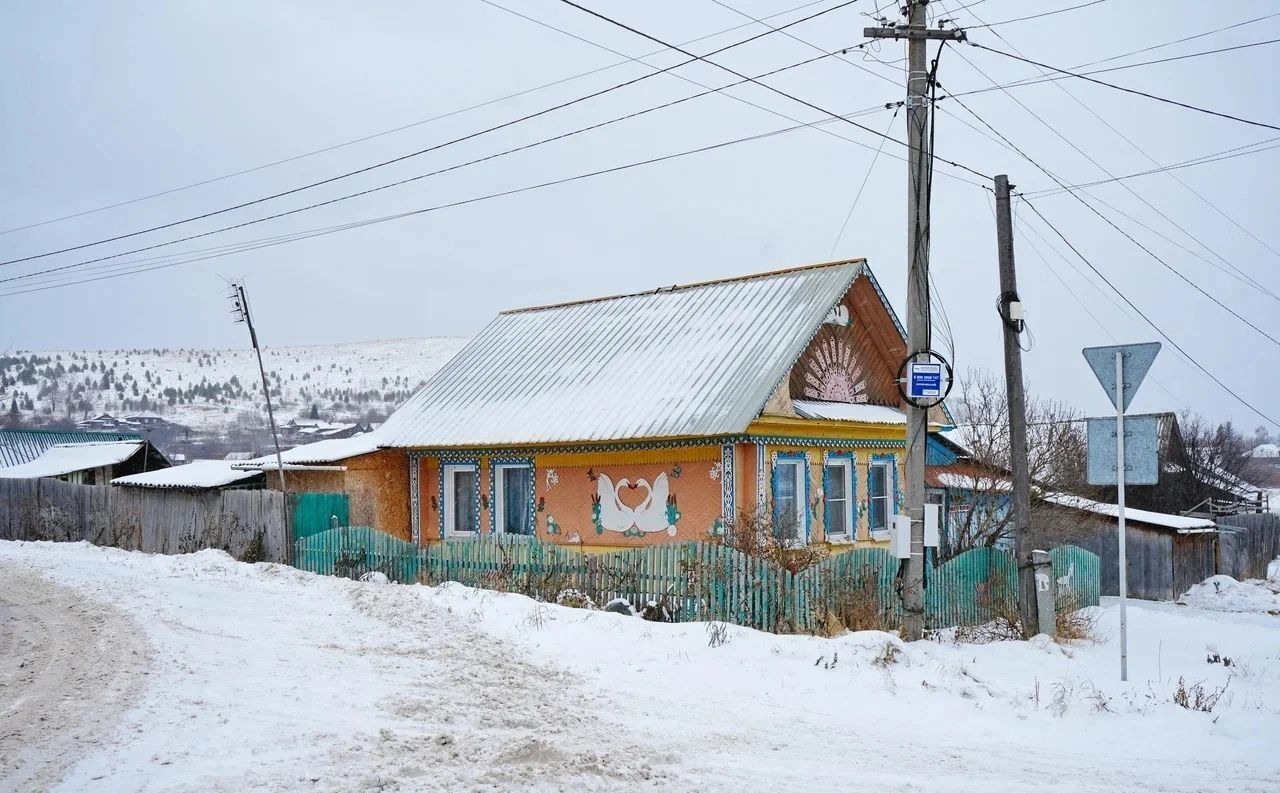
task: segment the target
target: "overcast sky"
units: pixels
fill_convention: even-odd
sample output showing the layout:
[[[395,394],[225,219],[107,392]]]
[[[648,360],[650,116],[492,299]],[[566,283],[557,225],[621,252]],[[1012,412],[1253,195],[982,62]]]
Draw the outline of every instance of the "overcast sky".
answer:
[[[448,203],[830,118],[757,86],[747,84],[509,156],[278,220],[0,286],[0,351],[133,347],[243,347],[248,335],[228,317],[222,277],[245,278],[265,344],[320,344],[392,337],[473,334],[500,309],[747,273],[849,256],[865,256],[901,313],[905,289],[905,148],[863,130],[838,122],[570,183],[218,258],[36,292],[15,292],[170,262],[152,257],[270,238]],[[556,0],[495,0],[510,9],[564,29],[587,43],[479,1],[46,2],[0,6],[0,229],[12,229],[196,183],[412,124],[399,132],[136,203],[0,235],[3,260],[70,247],[221,209],[434,146],[654,71],[634,61],[425,124],[421,121],[613,64],[659,47]],[[1276,221],[1280,152],[1268,151],[1175,172],[1134,179],[1091,189],[1088,200],[1156,255],[1266,334],[1280,338],[1280,311]],[[1024,152],[1070,184],[1136,172],[1266,140],[1278,132],[1163,104],[1074,79],[977,94],[961,100]],[[1206,298],[1067,194],[1038,198],[1035,204],[1115,285],[1192,356],[1262,412],[1280,420],[1280,347]],[[1097,415],[1108,405],[1079,353],[1081,346],[1159,339],[1024,206],[1016,213],[1019,283],[1035,342],[1024,363],[1031,388]],[[690,95],[739,78],[697,62],[556,112],[326,185],[175,228],[0,268],[5,279],[153,245],[437,170]],[[1280,11],[1274,1],[1111,0],[1061,14],[971,31],[973,40],[1057,66],[1073,67]],[[952,325],[957,368],[1001,366],[995,234],[990,194],[972,174],[938,163],[934,189],[933,274]],[[1277,44],[1097,75],[1102,79],[1248,119],[1280,125]],[[837,114],[869,109],[856,122],[904,138],[903,116],[875,107],[902,99],[902,46],[888,41],[875,52],[825,58],[766,79],[781,89]],[[732,8],[760,18],[797,7],[802,0],[583,0],[583,4],[672,44],[747,25],[688,46],[700,55],[763,31]],[[1166,345],[1134,410],[1192,409],[1251,429],[1264,422]],[[938,154],[989,175],[1003,172],[1027,192],[1054,187],[1048,176],[999,142],[954,100],[937,117]],[[938,74],[945,94],[1036,76],[1034,67],[962,44],[944,51]],[[815,47],[776,33],[715,56],[717,62],[752,76],[818,56]],[[972,27],[1080,4],[1080,0],[950,0],[932,5],[936,15]],[[825,52],[858,44],[876,2],[863,0],[787,30]],[[1280,37],[1280,16],[1091,68],[1102,68]],[[822,0],[770,20],[775,26],[842,3]],[[836,236],[868,171],[866,187],[838,244]],[[644,62],[661,68],[686,59],[668,51]]]

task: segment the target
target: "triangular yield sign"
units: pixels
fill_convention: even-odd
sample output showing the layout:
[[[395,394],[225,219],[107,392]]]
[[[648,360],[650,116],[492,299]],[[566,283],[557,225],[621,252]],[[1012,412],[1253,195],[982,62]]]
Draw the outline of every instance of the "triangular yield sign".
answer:
[[[1086,348],[1082,352],[1113,405],[1126,412],[1138,388],[1144,379],[1161,348],[1160,342]],[[1123,407],[1116,405],[1116,377],[1115,356],[1118,351],[1122,354],[1123,376],[1124,382],[1122,387]]]

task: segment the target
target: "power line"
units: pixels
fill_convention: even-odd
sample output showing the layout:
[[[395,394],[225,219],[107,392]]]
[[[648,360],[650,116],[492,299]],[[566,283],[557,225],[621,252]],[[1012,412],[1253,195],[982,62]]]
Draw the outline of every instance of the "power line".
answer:
[[[1005,89],[1052,82],[1056,83],[1074,76],[1082,77],[1184,60],[1280,43],[1280,39],[1266,40],[1167,57],[1118,66],[1086,71],[1074,71],[1070,73],[1051,76],[1042,71],[1040,78],[1028,78],[1007,83],[994,85],[990,87],[966,91],[954,94],[958,96],[967,96]],[[1009,42],[996,32],[997,37]]]
[[[1223,310],[1279,347],[1280,341],[1244,317],[1201,287],[1194,281],[1165,261],[1114,222],[1086,200],[1082,198],[1078,192],[1073,191],[1069,193],[1082,204],[1150,257],[1167,269]],[[982,123],[1007,142],[1021,156],[1060,185],[1066,187],[1057,176],[1042,166],[1010,141],[964,103],[960,102],[961,106]]]
[[[58,266],[21,275],[0,279],[2,283],[50,273],[69,270],[198,239],[297,214],[457,170],[614,124],[718,92],[734,85],[741,85],[744,81],[709,90],[573,130],[432,171],[308,205],[224,226],[207,231],[90,259]],[[771,71],[777,73],[808,64],[829,56],[829,53]],[[801,126],[811,127],[820,122],[800,122]],[[792,121],[797,121],[783,114],[778,114]],[[881,110],[877,107],[870,110]],[[857,115],[868,111],[860,111]]]
[[[1155,50],[1204,37],[1279,16],[1280,12],[1275,12],[1233,24],[1159,44],[1150,46],[1080,65],[1074,68],[1083,68]]]
[[[636,56],[624,56],[623,60],[437,115],[385,130],[317,149],[180,186],[78,212],[1,230],[1,235],[52,224],[176,193],[304,159],[459,115],[609,70],[663,53],[666,49],[658,49]],[[751,23],[744,23],[685,41],[683,47],[748,27]],[[829,0],[812,0],[803,4],[769,15],[764,19],[773,19],[823,3]]]
[[[966,26],[966,30],[982,28],[992,28],[998,26],[1019,22],[1038,19],[1092,6],[1097,5],[1108,0],[1089,0],[1091,1],[1064,8],[1044,12],[1032,15],[991,23],[987,23],[972,27]]]
[[[1253,287],[1260,290],[1274,299],[1280,300],[1276,295],[1251,276],[1230,262],[1220,253],[1188,230],[1185,225],[1176,222],[1127,184],[1121,184],[1122,188],[1155,212],[1175,229],[1219,261]],[[1127,136],[1106,118],[1080,99],[1064,85],[1055,82],[1055,87],[1091,115],[1100,123],[1154,165],[1162,165],[1143,148]],[[1110,178],[1114,178],[1114,174],[1085,152],[1077,145],[1015,97],[1004,91],[1007,95]],[[1170,173],[1171,178],[1205,204],[1227,218],[1248,235],[1270,250],[1271,248],[1220,209],[1212,202],[1174,174]],[[995,35],[1018,54],[1022,52],[999,32],[995,30]],[[995,85],[995,81],[979,68],[964,58],[968,64]],[[1190,252],[1186,247],[1174,242],[1166,236],[1146,227],[1166,240]],[[1198,254],[1192,253],[1216,268],[1222,268]],[[975,13],[970,14],[979,20],[984,21]],[[1043,76],[1048,74],[1042,70],[1038,70]]]
[[[563,3],[610,24],[647,39],[675,50],[693,58],[745,79],[767,90],[829,116],[837,118],[874,135],[883,138],[889,137],[874,129],[840,116],[820,106],[753,78],[747,78],[739,72],[709,59],[714,52],[704,56],[696,55],[678,46],[669,44],[658,38],[570,0],[559,0]],[[939,157],[938,160],[971,173],[979,178],[990,180],[988,176],[963,164]],[[894,142],[906,146],[905,142],[890,138]],[[775,28],[768,32],[777,32],[782,28]]]
[[[1202,248],[1214,255],[1233,271],[1241,276],[1250,285],[1267,293],[1274,298],[1279,299],[1261,284],[1228,261],[1213,249],[1142,196],[1126,183],[1120,182],[1121,187]],[[1046,120],[1015,96],[1005,91],[1006,95],[1061,140],[1109,177],[1115,177],[1113,173],[1085,151],[1070,138],[1063,134],[1055,125],[1049,124]],[[1100,121],[1109,129],[1135,148],[1136,144],[1075,96],[1063,86],[1057,85],[1060,90]],[[960,57],[976,71],[994,85],[997,81],[959,52]],[[961,103],[967,111],[977,117],[973,110]],[[1061,180],[1054,176],[1055,181],[1062,185]],[[989,127],[981,118],[977,119]],[[1014,147],[1015,152],[1022,153]],[[1174,269],[1165,264],[1170,270]]]
[[[1280,148],[1280,137],[1274,137],[1265,140],[1217,152],[1159,167],[1108,178],[1035,191],[1029,191],[1025,194],[1031,197],[1050,197],[1074,190],[1085,189],[1121,181],[1212,163]]]
[[[1070,77],[1074,77],[1117,90],[1197,112],[1230,120],[1249,125],[1280,131],[1280,126],[1248,119],[1160,96],[1139,90],[1117,85],[1080,73],[1056,67],[969,40],[972,46],[1032,65],[1058,72]]]
[[[1023,197],[1024,202],[1081,260],[1137,313],[1150,326],[1194,366],[1226,392],[1247,408],[1274,426],[1280,428],[1280,423],[1268,416],[1229,387],[1202,365],[1148,317],[1104,275],[1093,264],[1063,233],[1046,218],[1034,204]]]
[[[835,238],[829,257],[833,258],[841,240],[847,228],[849,222],[864,191],[870,176],[877,162],[884,143],[882,140],[870,162],[857,192],[843,221],[839,231]],[[886,132],[892,128],[898,114],[898,108],[894,112],[887,127]]]
[[[136,273],[168,268],[187,263],[229,255],[251,249],[263,248],[420,215],[556,186],[712,151],[739,144],[778,136],[806,128],[807,123],[791,126],[682,151],[548,181],[423,208],[285,235],[267,240],[246,242],[244,249],[210,255],[183,261],[170,262],[35,288],[0,293],[0,298],[108,279]],[[136,262],[116,263],[121,267],[137,264]]]
[[[137,236],[216,216],[344,179],[416,157],[542,116],[644,81],[706,57],[693,55],[684,49],[667,45],[669,49],[674,49],[687,55],[689,59],[614,85],[472,133],[410,153],[318,181],[228,207],[156,226],[56,250],[0,262],[0,266],[18,263],[82,249]],[[846,0],[838,5],[799,19],[775,29],[771,29],[712,51],[709,55],[715,55],[765,37],[777,31],[818,17],[853,4],[859,0]]]

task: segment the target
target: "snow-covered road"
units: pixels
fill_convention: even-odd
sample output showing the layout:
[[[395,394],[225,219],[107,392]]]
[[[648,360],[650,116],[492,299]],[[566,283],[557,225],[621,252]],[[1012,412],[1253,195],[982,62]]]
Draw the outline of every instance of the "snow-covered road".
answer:
[[[1161,603],[1131,607],[1131,683],[1118,683],[1114,644],[1004,643],[980,646],[933,642],[904,646],[888,634],[860,633],[831,639],[774,636],[729,626],[727,644],[710,648],[705,624],[663,625],[605,613],[567,609],[461,587],[383,586],[319,577],[279,566],[241,564],[218,552],[163,558],[74,544],[0,543],[0,586],[19,581],[27,595],[0,600],[0,692],[31,691],[15,708],[0,700],[0,758],[7,763],[0,790],[43,790],[43,782],[11,783],[10,779],[57,780],[55,791],[545,791],[1028,790],[1276,791],[1280,779],[1280,618],[1259,614],[1219,614]],[[1211,714],[1189,711],[1171,702],[1179,681],[1228,691]],[[9,661],[33,647],[33,631],[51,648],[37,665],[52,683],[37,689]],[[1114,608],[1100,617],[1103,635],[1114,634]],[[1206,661],[1211,653],[1231,657],[1231,666]],[[76,693],[59,700],[57,685]]]

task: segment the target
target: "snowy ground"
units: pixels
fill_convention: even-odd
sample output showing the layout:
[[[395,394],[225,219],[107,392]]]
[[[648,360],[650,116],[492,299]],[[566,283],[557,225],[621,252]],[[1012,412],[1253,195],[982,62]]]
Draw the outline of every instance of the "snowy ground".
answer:
[[[887,634],[859,633],[836,638],[782,637],[729,627],[727,644],[711,647],[703,624],[663,625],[611,614],[574,610],[464,588],[378,585],[318,577],[275,565],[242,565],[217,552],[164,558],[79,545],[0,543],[0,790],[30,790],[35,765],[63,791],[636,790],[716,791],[837,790],[1276,791],[1280,781],[1280,618],[1264,614],[1212,612],[1173,604],[1134,604],[1130,609],[1130,683],[1119,684],[1114,603],[1100,611],[1101,644],[1003,643],[979,646],[926,641],[905,647]],[[1189,710],[1172,702],[1179,678],[1208,692],[1228,687],[1211,714]],[[48,669],[34,696],[24,662]],[[73,638],[86,648],[80,663],[68,663],[65,647]],[[60,677],[72,697],[51,696]]]

